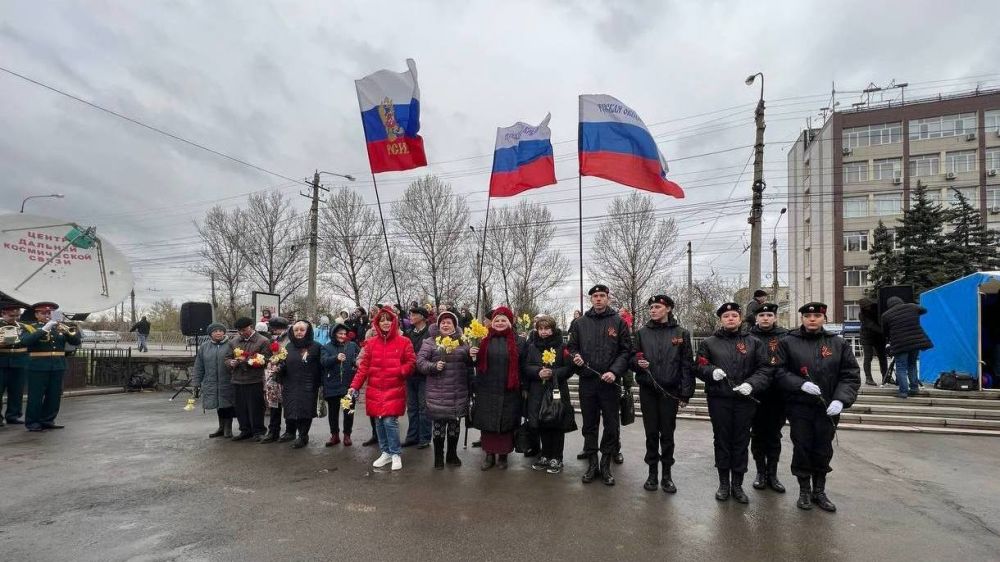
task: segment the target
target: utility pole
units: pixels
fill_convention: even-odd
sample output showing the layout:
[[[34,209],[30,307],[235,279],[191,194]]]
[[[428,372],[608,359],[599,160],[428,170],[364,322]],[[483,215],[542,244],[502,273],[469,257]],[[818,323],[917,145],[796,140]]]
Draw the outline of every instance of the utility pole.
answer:
[[[688,294],[687,299],[691,300],[691,293],[693,285],[693,278],[692,243],[689,241],[687,244],[687,255],[688,263],[687,282]]]
[[[135,297],[134,288],[130,291],[131,311],[131,321],[133,325],[136,323],[136,316]]]
[[[215,275],[214,271],[210,273],[211,285],[211,299],[213,308],[214,310],[217,306],[216,294]]]
[[[751,293],[760,287],[761,279],[761,221],[763,209],[762,196],[765,186],[763,175],[764,141],[763,137],[765,128],[764,117],[764,111],[765,105],[763,95],[764,76],[761,72],[747,77],[745,82],[748,86],[753,84],[756,77],[760,75],[761,83],[760,97],[755,112],[756,135],[755,144],[753,194],[751,210],[748,222],[751,226],[750,264],[749,287]]]
[[[320,183],[320,175],[317,169],[314,174],[312,185],[312,191],[310,211],[310,226],[308,276],[306,315],[307,318],[314,318],[316,313],[317,269],[318,225],[319,193],[321,188]]]
[[[774,238],[771,243],[773,267],[772,276],[772,295],[776,304],[778,300],[778,295],[777,297],[779,287],[778,276],[778,263],[777,242]]]

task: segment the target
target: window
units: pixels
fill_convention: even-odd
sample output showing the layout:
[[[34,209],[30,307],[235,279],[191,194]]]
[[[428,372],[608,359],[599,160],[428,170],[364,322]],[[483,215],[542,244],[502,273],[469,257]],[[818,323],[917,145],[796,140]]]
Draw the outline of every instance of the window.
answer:
[[[849,252],[853,252],[868,251],[869,246],[868,233],[867,231],[845,231],[843,235],[844,239],[844,251]]]
[[[909,163],[909,171],[911,177],[918,177],[936,175],[940,173],[940,156],[937,154],[927,154],[929,155],[911,156]]]
[[[941,189],[937,188],[928,188],[925,192],[927,201],[933,205],[941,205],[943,200],[941,193]],[[914,191],[911,196],[911,203],[916,200],[916,195]]]
[[[845,286],[850,287],[864,287],[868,286],[868,266],[847,266],[844,268],[845,276]]]
[[[859,162],[848,162],[843,164],[843,184],[854,184],[868,181],[868,161],[861,161]]]
[[[868,197],[850,197],[843,199],[843,214],[844,218],[851,218],[864,217],[868,216]]]
[[[995,212],[1000,212],[1000,188],[993,187],[987,190],[987,210]]]
[[[845,129],[843,134],[843,148],[851,148],[898,143],[902,141],[902,122],[896,122]]]
[[[894,178],[901,177],[901,158],[890,158],[888,159],[880,159],[874,161],[874,180],[890,180]]]
[[[860,305],[855,301],[845,301],[844,306],[844,317],[845,321],[859,321]]]
[[[966,187],[964,188],[956,188],[966,199],[970,206],[978,209],[978,191],[977,187]],[[959,204],[957,195],[955,189],[948,189],[948,201],[950,206],[956,206]]]
[[[902,249],[900,245],[899,245],[895,230],[893,229],[888,229],[888,233],[891,239],[892,243],[892,249],[895,251]]]
[[[958,173],[977,171],[977,161],[976,150],[969,150],[967,151],[958,151],[946,153],[946,172]]]
[[[952,115],[909,121],[909,140],[916,140],[953,137],[976,132],[977,122],[976,113],[965,113],[967,114]]]
[[[986,111],[984,115],[984,129],[986,133],[992,133],[1000,132],[1000,110],[994,110],[990,111]]]
[[[991,150],[987,150],[985,156],[985,162],[986,170],[1000,170],[1000,149],[993,149]]]
[[[885,216],[902,214],[902,192],[891,193],[880,194],[874,195],[874,214],[877,216]]]

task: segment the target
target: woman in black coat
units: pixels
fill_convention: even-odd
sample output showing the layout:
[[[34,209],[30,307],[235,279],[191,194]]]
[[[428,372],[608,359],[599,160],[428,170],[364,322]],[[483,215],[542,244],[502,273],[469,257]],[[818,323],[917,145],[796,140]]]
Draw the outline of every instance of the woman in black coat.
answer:
[[[476,363],[476,376],[474,380],[474,407],[472,413],[472,425],[481,431],[482,448],[485,454],[481,469],[486,470],[498,465],[502,469],[507,468],[507,457],[514,447],[514,435],[521,419],[521,400],[520,387],[521,365],[527,350],[526,340],[513,333],[512,321],[515,315],[509,308],[502,306],[492,311],[489,332],[478,347],[470,347],[470,355]]]
[[[358,345],[349,339],[347,326],[339,322],[332,328],[331,341],[323,346],[321,352],[321,363],[324,372],[323,381],[323,394],[328,406],[329,425],[331,436],[325,446],[330,447],[340,443],[340,428],[338,411],[341,410],[340,401],[347,393],[355,373],[356,362],[360,351]],[[352,410],[343,410],[343,446],[352,446],[352,434],[354,415]]]
[[[317,393],[321,385],[322,372],[321,359],[321,346],[313,340],[312,326],[308,322],[298,321],[292,327],[289,341],[286,345],[287,357],[279,367],[278,376],[282,386],[282,400],[287,429],[286,434],[290,436],[296,435],[292,444],[293,449],[305,447],[308,442],[308,432],[316,415]],[[289,440],[282,436],[282,440]]]
[[[574,373],[572,365],[567,361],[561,332],[557,327],[554,319],[547,315],[541,315],[535,318],[535,329],[529,337],[527,351],[527,362],[524,372],[528,395],[525,415],[531,428],[537,430],[541,441],[541,453],[532,465],[532,469],[558,475],[562,470],[565,433],[577,430],[573,408],[570,399],[568,380]],[[557,392],[563,404],[563,416],[555,421],[545,422],[540,421],[540,409],[544,399],[549,392]],[[554,362],[547,366],[543,360],[543,354],[547,351],[552,351]]]

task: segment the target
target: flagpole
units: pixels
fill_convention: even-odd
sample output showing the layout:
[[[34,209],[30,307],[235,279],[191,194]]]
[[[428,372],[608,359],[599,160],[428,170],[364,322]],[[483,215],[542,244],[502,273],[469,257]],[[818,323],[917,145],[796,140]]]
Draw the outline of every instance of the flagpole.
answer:
[[[479,255],[478,274],[476,289],[476,301],[475,310],[476,318],[480,318],[479,314],[480,310],[480,302],[483,270],[485,258],[485,251],[491,202],[492,198],[490,194],[488,193],[487,205],[482,237],[481,251]]]
[[[581,315],[584,311],[584,275],[583,254],[582,211],[582,173],[578,174],[579,208],[579,247],[580,269],[580,290],[579,295],[580,301],[580,309]]]
[[[377,186],[377,183],[374,171],[372,171],[371,175],[374,187],[382,230],[384,240],[386,247],[390,269],[394,290],[396,297],[396,303],[402,308],[403,305],[401,301],[395,274],[390,247],[388,241],[386,229]]]

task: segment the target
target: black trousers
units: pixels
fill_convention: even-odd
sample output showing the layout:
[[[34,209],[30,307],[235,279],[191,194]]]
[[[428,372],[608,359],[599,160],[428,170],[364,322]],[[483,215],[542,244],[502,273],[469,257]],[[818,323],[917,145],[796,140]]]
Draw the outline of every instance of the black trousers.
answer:
[[[294,436],[296,433],[301,437],[307,437],[312,424],[312,418],[306,418],[304,419],[286,419],[286,431]]]
[[[269,417],[268,430],[270,433],[277,434],[281,432],[282,408],[280,404],[276,407],[269,407]]]
[[[254,435],[261,435],[265,433],[264,416],[264,410],[265,404],[263,390],[263,382],[248,384],[234,384],[236,417],[239,423],[239,429],[241,433],[250,433]]]
[[[225,408],[217,408],[217,414],[220,421],[221,422],[228,419],[229,421],[235,417],[235,407],[227,407]]]
[[[644,461],[650,466],[662,461],[664,468],[668,468],[674,464],[674,436],[679,405],[677,401],[667,396],[661,394],[656,390],[640,385],[639,392],[639,400],[646,440],[646,450]]]
[[[881,374],[884,380],[888,372],[887,359],[884,340],[875,340],[871,342],[864,341],[862,345],[863,351],[863,359],[862,363],[866,379],[872,379],[871,364],[873,358],[877,358]]]
[[[761,404],[757,406],[753,419],[751,430],[751,450],[754,460],[767,466],[778,466],[781,449],[782,428],[786,422],[784,398],[776,391],[768,391],[761,399]]]
[[[563,459],[563,455],[565,439],[565,435],[562,429],[543,429],[538,430],[541,446],[541,456],[550,459],[555,459],[561,462]]]
[[[714,397],[708,397],[708,408],[713,429],[715,460],[715,467],[722,470],[730,470],[736,473],[746,473],[748,464],[748,449],[750,438],[750,429],[756,406],[751,400],[742,398]]]
[[[331,434],[336,434],[340,432],[340,415],[337,413],[343,411],[343,431],[346,436],[352,433],[354,417],[354,413],[343,410],[340,406],[340,402],[343,396],[338,396],[325,399],[328,405],[328,421]]]
[[[786,410],[791,429],[790,433],[793,446],[791,473],[796,476],[809,476],[831,472],[830,463],[833,456],[833,441],[840,416],[828,416],[823,406],[817,400],[817,404],[787,403]]]
[[[0,367],[0,400],[1,402],[5,393],[7,396],[7,401],[6,412],[3,417],[8,421],[13,421],[19,419],[22,415],[22,411],[24,396],[24,391],[26,380],[26,369],[19,367]]]
[[[580,405],[583,421],[582,432],[584,439],[584,452],[590,455],[595,455],[599,451],[605,455],[612,455],[616,453],[618,445],[620,430],[620,426],[617,385],[606,383],[596,378],[585,378],[580,381],[579,388]],[[600,445],[598,448],[598,440],[600,425],[603,419],[604,431],[600,438]]]

